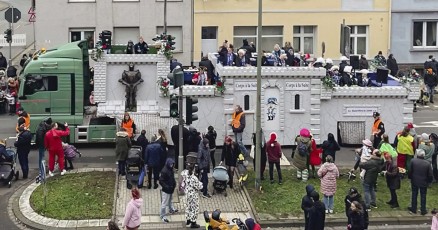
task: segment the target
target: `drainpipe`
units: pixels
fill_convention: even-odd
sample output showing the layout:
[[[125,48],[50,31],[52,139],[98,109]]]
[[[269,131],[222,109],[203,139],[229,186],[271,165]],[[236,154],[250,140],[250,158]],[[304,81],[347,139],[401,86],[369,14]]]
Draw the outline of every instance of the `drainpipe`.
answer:
[[[191,66],[195,65],[194,64],[194,6],[194,0],[191,0],[191,38],[192,36],[191,43],[191,53],[190,51],[191,57]]]
[[[391,37],[392,21],[392,0],[389,0],[389,9],[388,16],[389,24],[388,43],[388,54],[391,53]]]

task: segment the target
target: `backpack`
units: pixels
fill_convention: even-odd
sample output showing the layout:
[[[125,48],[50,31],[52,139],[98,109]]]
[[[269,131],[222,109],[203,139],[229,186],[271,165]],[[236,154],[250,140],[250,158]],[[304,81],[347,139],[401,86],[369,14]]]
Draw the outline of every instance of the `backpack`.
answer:
[[[309,154],[309,150],[307,145],[304,143],[300,141],[299,143],[298,141],[298,147],[297,145],[298,153],[301,154],[299,155],[303,157],[308,155]]]

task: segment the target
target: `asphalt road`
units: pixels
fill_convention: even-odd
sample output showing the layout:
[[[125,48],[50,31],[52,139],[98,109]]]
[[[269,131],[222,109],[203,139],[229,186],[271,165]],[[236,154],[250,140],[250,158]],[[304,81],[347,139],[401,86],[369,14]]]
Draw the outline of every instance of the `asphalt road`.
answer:
[[[114,146],[110,145],[75,145],[82,154],[82,158],[77,158],[74,162],[75,167],[115,167]],[[414,124],[418,133],[420,134],[424,132],[429,133],[433,132],[438,133],[438,107],[432,104],[427,107],[420,106],[414,116]],[[0,230],[6,230],[23,229],[22,227],[18,228],[13,220],[10,219],[6,209],[9,198],[19,186],[26,182],[20,179],[10,189],[5,186],[0,186],[0,208]],[[16,116],[0,115],[0,138],[15,136],[15,128]],[[338,152],[336,160],[338,164],[347,167],[353,166],[353,157],[352,148],[343,148],[342,151]],[[34,178],[37,174],[37,168],[38,154],[36,150],[32,150],[29,156],[30,168],[31,169],[30,178]],[[290,155],[291,149],[284,149],[286,156]],[[219,150],[216,154],[217,163],[219,161],[220,153]],[[384,228],[388,230],[392,228]]]

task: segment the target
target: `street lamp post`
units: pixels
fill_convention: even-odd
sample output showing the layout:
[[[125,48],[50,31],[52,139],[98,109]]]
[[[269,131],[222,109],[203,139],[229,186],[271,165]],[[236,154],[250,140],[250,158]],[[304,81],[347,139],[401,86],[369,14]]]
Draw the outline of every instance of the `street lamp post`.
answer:
[[[261,133],[262,135],[261,128],[261,62],[263,53],[261,43],[262,45],[262,0],[258,0],[258,17],[257,40],[257,53],[258,51],[257,60],[257,91],[256,102],[257,100],[256,107],[256,146],[255,148],[256,152],[255,156],[256,160],[256,171],[255,169],[256,175],[255,187],[258,191],[260,188],[260,180],[261,152]]]

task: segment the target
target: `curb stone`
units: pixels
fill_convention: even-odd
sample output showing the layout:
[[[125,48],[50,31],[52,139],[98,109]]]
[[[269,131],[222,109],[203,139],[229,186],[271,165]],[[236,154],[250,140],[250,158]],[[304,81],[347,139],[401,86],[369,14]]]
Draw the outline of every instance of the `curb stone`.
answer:
[[[29,212],[23,213],[20,208],[20,200],[25,198],[22,197],[25,190],[33,185],[35,181],[29,181],[31,182],[22,185],[11,197],[9,201],[12,205],[11,206],[11,210],[13,215],[11,218],[12,220],[16,219],[20,223],[26,227],[24,229],[47,230],[63,229],[64,230],[93,230],[97,227],[99,228],[107,225],[108,220],[104,219],[98,220],[98,219],[90,221],[98,222],[100,226],[85,226],[89,224],[89,220],[75,221],[68,221],[60,223],[62,221],[44,217],[39,215],[33,211]],[[80,173],[96,171],[115,171],[111,168],[86,168],[84,169],[75,170],[69,173]],[[44,219],[51,223],[59,223],[55,226],[49,226],[38,223],[28,219],[28,216],[32,216],[37,218],[41,221]],[[35,185],[34,189],[39,185]],[[60,227],[64,225],[66,227]]]

